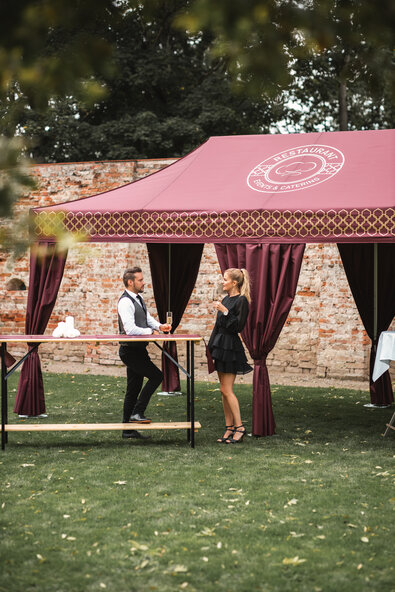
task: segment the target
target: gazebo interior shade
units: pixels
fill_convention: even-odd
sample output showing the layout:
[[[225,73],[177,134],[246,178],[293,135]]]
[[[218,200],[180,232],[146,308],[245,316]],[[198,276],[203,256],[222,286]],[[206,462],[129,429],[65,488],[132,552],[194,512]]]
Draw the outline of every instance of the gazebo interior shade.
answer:
[[[110,191],[69,202],[33,210],[37,240],[54,239],[60,221],[66,230],[84,232],[90,241],[191,242],[239,243],[244,242],[297,243],[320,242],[395,242],[395,130],[213,137],[194,151],[171,165],[149,176]]]

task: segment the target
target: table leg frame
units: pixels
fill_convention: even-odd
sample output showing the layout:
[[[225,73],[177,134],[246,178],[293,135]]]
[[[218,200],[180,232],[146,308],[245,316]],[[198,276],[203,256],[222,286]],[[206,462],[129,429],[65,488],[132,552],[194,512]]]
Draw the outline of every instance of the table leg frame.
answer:
[[[194,426],[195,422],[194,411],[194,344],[192,341],[190,345],[191,359],[190,376],[191,376],[190,380],[191,384],[190,403],[191,425],[191,435],[190,444],[193,449],[195,445],[195,431]]]
[[[394,424],[395,420],[395,413],[394,413],[391,418],[390,422],[387,425],[386,423],[387,428],[384,433],[384,437],[385,437],[389,430],[395,430]]]
[[[7,442],[7,438],[8,434],[5,430],[5,426],[8,421],[8,406],[7,377],[7,370],[5,361],[6,355],[6,343],[3,342],[0,349],[1,353],[1,429],[2,427],[1,436],[1,446],[3,451]]]
[[[190,361],[190,345],[188,341],[186,344],[186,352],[187,374],[187,409],[186,407],[187,422],[190,422],[191,418],[191,384]],[[189,428],[187,431],[187,441],[191,443],[191,431]]]

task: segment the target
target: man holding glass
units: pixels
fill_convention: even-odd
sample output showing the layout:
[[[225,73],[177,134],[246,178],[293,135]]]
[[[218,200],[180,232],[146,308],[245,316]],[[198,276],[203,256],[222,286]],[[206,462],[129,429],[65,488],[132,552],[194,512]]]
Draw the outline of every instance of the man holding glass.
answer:
[[[151,360],[147,351],[147,342],[129,342],[120,345],[119,354],[122,361],[127,366],[127,384],[123,410],[123,423],[149,423],[152,421],[145,416],[145,411],[151,397],[162,381],[163,375],[161,371]],[[161,324],[153,318],[147,310],[143,299],[141,295],[144,290],[144,278],[140,267],[134,267],[126,270],[123,275],[123,282],[126,288],[118,302],[118,321],[120,334],[127,335],[146,335],[159,334],[159,331],[168,332],[172,329],[170,324]],[[122,434],[122,438],[137,438],[144,439],[149,438],[136,430],[125,430]],[[143,388],[144,377],[148,379]]]

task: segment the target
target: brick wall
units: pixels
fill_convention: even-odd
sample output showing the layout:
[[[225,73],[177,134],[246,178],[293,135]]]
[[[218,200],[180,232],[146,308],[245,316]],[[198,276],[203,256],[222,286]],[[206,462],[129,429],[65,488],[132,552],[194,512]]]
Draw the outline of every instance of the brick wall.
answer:
[[[268,358],[269,372],[278,373],[293,379],[307,375],[314,385],[314,378],[347,378],[357,380],[366,378],[368,373],[369,341],[361,322],[346,280],[336,245],[324,244],[307,245],[294,303],[278,342]],[[140,263],[146,279],[145,299],[151,311],[155,311],[147,252],[145,244],[129,243],[105,243],[101,244],[79,244],[70,249],[58,299],[47,330],[49,334],[66,315],[74,315],[76,327],[84,334],[117,333],[116,314],[116,302],[123,289],[121,278],[124,268]],[[43,165],[32,166],[31,173],[39,183],[37,190],[23,198],[17,206],[20,210],[67,201],[108,190],[142,177],[172,163],[172,159],[125,161]],[[196,332],[209,337],[214,321],[214,313],[211,303],[221,276],[213,245],[205,245],[199,276],[179,331]],[[9,291],[6,284],[12,279],[20,279],[28,286],[29,271],[27,255],[15,262],[3,255],[0,259],[0,334],[24,333],[24,325],[27,291]],[[43,361],[81,363],[97,367],[120,365],[116,345],[66,344],[40,346]],[[197,348],[198,377],[207,378],[203,345]],[[12,347],[10,352],[21,353],[23,348]],[[153,357],[158,358],[155,348],[151,345]],[[184,357],[180,351],[181,364]],[[252,379],[250,374],[244,380]]]

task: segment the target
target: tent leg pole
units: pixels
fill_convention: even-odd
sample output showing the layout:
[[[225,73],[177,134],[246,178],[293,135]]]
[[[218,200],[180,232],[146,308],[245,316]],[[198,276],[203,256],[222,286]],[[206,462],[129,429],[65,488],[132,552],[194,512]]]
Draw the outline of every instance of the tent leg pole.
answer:
[[[374,260],[373,279],[374,283],[373,306],[373,349],[375,353],[377,349],[378,329],[378,244],[374,242]]]
[[[171,245],[169,242],[168,249],[168,309],[166,310],[171,311]]]

